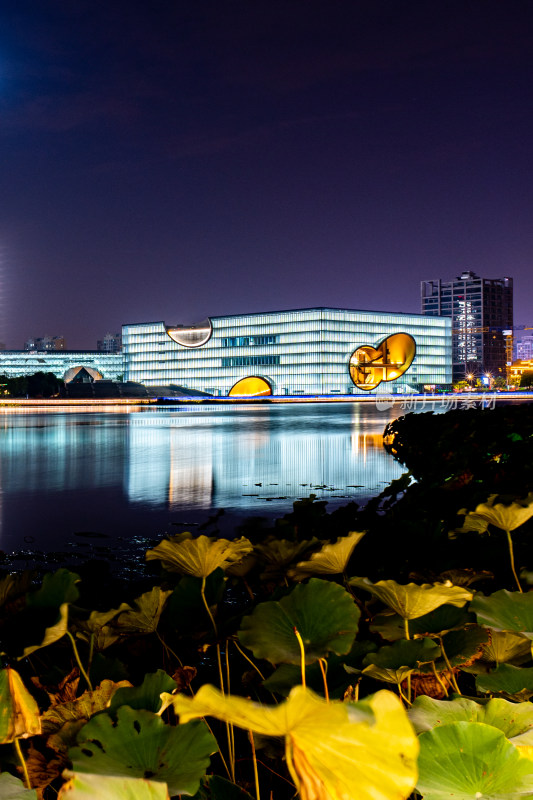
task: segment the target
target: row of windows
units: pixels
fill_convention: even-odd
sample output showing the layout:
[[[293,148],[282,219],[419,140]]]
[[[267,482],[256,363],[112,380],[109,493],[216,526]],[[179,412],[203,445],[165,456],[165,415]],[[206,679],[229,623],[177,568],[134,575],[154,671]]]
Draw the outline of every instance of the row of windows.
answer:
[[[242,336],[234,337],[223,337],[220,341],[220,346],[225,347],[255,346],[276,344],[278,341],[278,336],[273,334],[267,334],[263,335]]]
[[[226,357],[221,359],[221,366],[224,367],[259,366],[263,366],[280,365],[280,356],[265,355],[263,356],[246,356]]]

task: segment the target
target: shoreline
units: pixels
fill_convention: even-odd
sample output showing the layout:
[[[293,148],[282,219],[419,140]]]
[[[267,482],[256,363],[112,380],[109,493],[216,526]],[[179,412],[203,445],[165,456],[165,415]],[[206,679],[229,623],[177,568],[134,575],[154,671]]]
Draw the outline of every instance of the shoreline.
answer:
[[[464,407],[480,402],[487,407],[499,402],[512,400],[516,401],[533,402],[533,392],[501,391],[499,392],[461,392],[412,394],[334,395],[248,397],[213,397],[199,398],[195,397],[171,398],[160,397],[148,398],[71,399],[63,398],[40,399],[36,398],[5,398],[0,400],[0,413],[8,411],[50,410],[111,410],[116,409],[122,411],[127,408],[148,407],[190,406],[217,405],[239,405],[313,403],[363,403],[374,402],[377,406],[388,407],[399,404],[410,407],[415,404],[445,405],[450,408],[460,404]]]

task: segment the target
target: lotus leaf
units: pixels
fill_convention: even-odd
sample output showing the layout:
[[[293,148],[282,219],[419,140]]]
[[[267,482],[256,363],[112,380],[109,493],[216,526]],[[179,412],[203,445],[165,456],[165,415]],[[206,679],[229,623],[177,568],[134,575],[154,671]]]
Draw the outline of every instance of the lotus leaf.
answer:
[[[178,537],[164,540],[154,548],[147,551],[146,556],[147,560],[160,560],[167,570],[204,578],[211,574],[217,568],[225,569],[229,565],[239,561],[253,550],[252,544],[244,537],[235,540],[217,539],[203,535],[195,539],[183,539],[178,533]]]
[[[422,616],[410,621],[409,628],[411,636],[435,633],[443,633],[457,628],[461,628],[470,621],[475,621],[475,616],[465,609],[445,604]],[[383,638],[389,641],[394,641],[405,637],[404,621],[399,615],[389,612],[389,613],[376,615],[370,625],[370,630],[378,634]]]
[[[263,706],[243,698],[224,695],[212,686],[204,685],[193,699],[182,695],[163,695],[163,709],[172,705],[181,722],[208,715],[263,735],[285,737],[287,763],[302,800],[345,800],[356,796],[360,800],[397,800],[408,797],[416,781],[416,761],[418,742],[399,699],[391,692],[381,691],[359,703],[327,702],[302,686],[294,687],[287,700],[276,706]]]
[[[420,617],[445,604],[461,607],[474,596],[471,592],[461,587],[457,587],[448,582],[443,583],[418,585],[413,583],[402,585],[393,580],[387,580],[374,583],[365,578],[351,578],[349,584],[364,589],[377,597],[406,621]]]
[[[456,722],[436,727],[420,736],[419,775],[417,790],[426,800],[497,800],[512,800],[533,794],[533,762],[521,755],[516,747],[509,742],[501,731],[480,722]]]
[[[344,655],[349,652],[356,634],[359,617],[359,611],[350,595],[339,585],[313,577],[306,585],[299,584],[286,596],[279,601],[268,601],[257,605],[252,615],[243,618],[239,635],[240,642],[252,651],[257,658],[265,658],[274,664],[285,663],[300,664],[301,652],[294,630],[298,630],[304,642],[306,664],[315,661],[331,652]]]
[[[97,774],[75,774],[70,772],[65,775],[70,779],[59,791],[58,800],[105,800],[170,800],[166,783],[149,780],[124,777],[113,777]]]
[[[490,634],[485,628],[471,623],[461,630],[450,631],[442,637],[442,647],[445,654],[451,667],[462,667],[469,666],[476,661],[481,659],[483,655],[483,649],[490,639]],[[445,670],[449,665],[444,661],[440,661],[437,665],[437,670]]]
[[[65,635],[68,625],[68,606],[78,598],[79,594],[76,584],[80,577],[66,569],[60,569],[53,573],[46,573],[40,588],[27,594],[26,601],[26,608],[20,613],[8,620],[15,643],[15,652],[22,652],[20,658],[24,658],[39,649],[57,641]],[[8,632],[7,641],[11,638]]]
[[[135,600],[136,609],[122,612],[114,621],[113,626],[122,634],[146,635],[153,633],[157,630],[158,623],[168,597],[172,594],[172,590],[164,591],[158,586],[154,586],[151,591],[145,593]]]
[[[213,625],[206,611],[202,596],[202,579],[191,576],[182,576],[167,603],[166,612],[167,618],[180,633],[186,633],[192,631],[205,630]],[[226,579],[222,569],[218,568],[205,579],[205,598],[209,607],[216,606],[222,598]]]
[[[366,533],[364,532],[350,532],[347,536],[339,537],[335,543],[327,543],[317,552],[312,554],[310,560],[299,562],[294,569],[289,570],[288,575],[295,580],[301,580],[307,577],[311,574],[338,574],[344,572],[352,554],[356,546]]]
[[[105,612],[92,611],[88,619],[83,621],[77,620],[75,624],[77,636],[88,643],[92,639],[94,648],[98,651],[102,651],[113,644],[120,638],[120,634],[108,624],[119,615],[122,611],[130,611],[131,607],[126,603],[122,603],[117,609],[111,609]]]
[[[201,778],[209,765],[209,756],[218,750],[216,741],[203,721],[194,722],[184,726],[170,726],[165,724],[159,716],[148,711],[121,706],[116,713],[116,724],[108,714],[97,715],[82,728],[78,735],[78,747],[69,751],[75,772],[88,772],[119,777],[144,777],[148,775],[155,780],[165,782],[168,786],[170,795],[183,794],[193,795],[199,788]]]
[[[399,684],[423,662],[433,662],[440,656],[441,650],[435,643],[428,639],[418,639],[416,640],[400,640],[391,646],[385,646],[376,652],[366,656],[363,661],[364,669],[363,674],[391,683]]]
[[[30,589],[31,583],[31,575],[27,570],[19,574],[8,574],[0,580],[0,607],[10,600],[18,596],[25,594]]]
[[[9,743],[18,738],[23,738],[41,733],[41,723],[37,703],[25,687],[21,678],[17,671],[12,668],[8,667],[0,671],[0,743]]]
[[[523,502],[515,501],[508,505],[494,502],[497,495],[491,495],[486,502],[478,505],[473,512],[469,512],[465,519],[465,523],[468,521],[469,517],[480,518],[500,529],[506,531],[512,531],[522,525],[533,516],[533,492],[530,492]],[[476,520],[475,525],[481,524]]]
[[[507,664],[501,664],[498,668],[487,674],[478,675],[476,678],[476,686],[479,692],[494,693],[502,693],[514,699],[521,700],[525,700],[533,695],[533,668],[522,668]]]
[[[217,775],[212,775],[203,779],[199,792],[195,796],[194,800],[253,800],[253,798],[243,789],[237,785]]]
[[[300,542],[296,542],[284,539],[271,539],[261,543],[254,545],[254,552],[262,562],[267,566],[261,575],[262,580],[283,575],[286,567],[297,558],[302,556],[306,552],[319,544],[319,540],[315,536],[310,540],[305,540]]]
[[[483,648],[483,660],[497,663],[508,663],[516,660],[520,662],[528,658],[531,652],[531,646],[528,640],[517,634],[505,631],[497,631],[492,628],[490,640]]]
[[[43,734],[49,737],[47,744],[59,753],[65,753],[68,748],[75,743],[77,733],[90,718],[107,707],[111,698],[117,689],[131,685],[128,680],[116,683],[109,680],[105,680],[94,690],[85,692],[76,700],[51,706],[42,716],[42,726]]]
[[[414,702],[408,714],[416,732],[419,734],[432,729],[439,725],[445,725],[454,722],[481,722],[500,730],[515,746],[528,747],[533,746],[533,706],[530,702],[513,703],[503,699],[491,699],[485,704],[476,702],[463,697],[445,701],[436,700],[425,696],[419,696]]]
[[[145,675],[143,682],[139,687],[128,687],[120,688],[113,694],[109,707],[109,713],[113,716],[114,711],[123,705],[127,705],[131,708],[136,709],[144,709],[156,713],[159,709],[161,705],[160,695],[164,692],[172,692],[176,690],[176,681],[171,678],[162,670],[157,670],[156,672]]]
[[[506,590],[499,590],[488,597],[478,592],[469,606],[476,615],[479,624],[501,631],[513,631],[528,639],[533,640],[533,593],[510,592]]]
[[[23,782],[9,773],[5,772],[0,775],[0,797],[4,800],[37,800],[37,792],[33,789],[25,789]]]

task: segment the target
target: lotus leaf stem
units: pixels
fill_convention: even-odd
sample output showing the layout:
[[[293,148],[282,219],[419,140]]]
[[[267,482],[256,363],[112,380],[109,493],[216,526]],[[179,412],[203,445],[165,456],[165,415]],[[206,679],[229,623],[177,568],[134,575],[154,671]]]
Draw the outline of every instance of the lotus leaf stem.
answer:
[[[514,555],[512,538],[510,530],[506,530],[510,559],[512,572],[519,592],[523,593],[515,568]]]
[[[14,746],[16,751],[23,770],[25,782],[28,789],[32,788],[27,767],[20,745],[18,738],[14,738]]]
[[[249,729],[249,738],[251,746],[252,752],[253,763],[256,794],[256,799],[260,800],[260,791],[258,771],[257,761],[256,754],[253,732]]]
[[[412,704],[411,700],[406,697],[403,693],[401,687],[401,682],[398,682],[397,687],[398,687],[399,695],[403,702],[408,705],[411,706]],[[409,690],[410,692],[410,674],[408,677]]]
[[[266,679],[260,670],[257,666],[246,654],[240,647],[236,640],[232,640],[235,646],[239,652],[248,662],[256,671],[262,680],[265,681]]]
[[[301,668],[302,686],[306,689],[305,664],[305,650],[304,646],[303,641],[299,632],[295,626],[294,628],[294,632],[299,644],[301,656]]]
[[[202,577],[201,591],[201,595],[203,603],[212,624],[214,632],[215,632],[215,636],[218,636],[218,632],[216,624],[214,618],[207,602],[205,594],[206,580],[206,576]]]
[[[319,658],[319,665],[321,672],[323,680],[324,686],[324,692],[326,701],[329,703],[329,694],[327,680],[327,660],[324,658]]]
[[[440,635],[439,639],[442,655],[444,659],[448,669],[450,673],[450,681],[453,685],[454,688],[459,695],[463,695],[458,685],[453,668],[448,658],[443,644],[443,639]]]
[[[407,677],[407,701],[411,706],[411,673]],[[405,637],[408,642],[410,639],[409,626],[409,622],[408,618],[404,618],[404,627]]]
[[[76,644],[74,638],[71,633],[67,629],[66,634],[69,639],[70,639],[74,654],[75,658],[81,673],[86,681],[89,691],[93,692],[93,687],[89,677],[82,664]]]
[[[440,677],[436,669],[435,660],[431,661],[433,673],[437,681],[440,685],[444,692],[446,698],[447,696],[448,698],[448,691],[445,684]]]

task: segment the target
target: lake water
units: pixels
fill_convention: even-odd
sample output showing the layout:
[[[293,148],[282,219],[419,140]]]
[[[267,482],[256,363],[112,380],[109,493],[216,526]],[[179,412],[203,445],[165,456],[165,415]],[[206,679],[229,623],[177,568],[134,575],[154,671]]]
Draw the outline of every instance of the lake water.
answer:
[[[127,412],[5,412],[0,415],[0,549],[8,553],[23,548],[45,551],[87,545],[95,533],[125,542],[138,537],[156,537],[165,532],[174,533],[204,521],[217,510],[224,509],[222,529],[230,530],[235,522],[251,516],[276,517],[291,510],[293,501],[313,493],[328,501],[328,510],[353,500],[360,501],[375,494],[404,471],[382,448],[382,432],[388,420],[405,413],[400,407],[379,411],[372,402],[323,404],[145,408]]]

